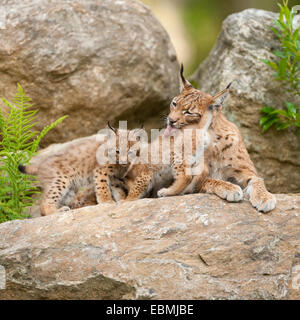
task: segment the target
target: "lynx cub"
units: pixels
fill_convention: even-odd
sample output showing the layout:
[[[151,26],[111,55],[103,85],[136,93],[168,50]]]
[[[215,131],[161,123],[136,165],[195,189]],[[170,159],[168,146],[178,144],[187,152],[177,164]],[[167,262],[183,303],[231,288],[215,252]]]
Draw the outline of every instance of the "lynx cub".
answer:
[[[104,201],[117,201],[126,197],[127,191],[125,184],[119,177],[120,173],[114,174],[116,169],[126,172],[127,166],[108,166],[108,169],[111,174],[109,181],[102,175],[102,171],[96,159],[96,153],[103,141],[99,140],[97,134],[87,137],[74,140],[68,143],[52,145],[33,157],[30,165],[26,166],[19,165],[19,170],[24,173],[29,174],[36,175],[43,189],[43,196],[41,206],[41,215],[47,215],[60,211],[69,210],[69,207],[78,207],[84,204],[87,198],[91,197],[91,189],[94,189],[98,203]],[[81,196],[76,198],[76,194],[81,194]],[[107,184],[103,188],[103,182]],[[86,190],[81,192],[82,188]]]

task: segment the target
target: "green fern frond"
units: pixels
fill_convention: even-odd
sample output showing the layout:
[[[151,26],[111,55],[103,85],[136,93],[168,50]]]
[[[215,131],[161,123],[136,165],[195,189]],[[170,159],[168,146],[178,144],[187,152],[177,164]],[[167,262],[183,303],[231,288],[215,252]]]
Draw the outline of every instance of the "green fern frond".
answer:
[[[36,139],[33,141],[31,149],[31,152],[35,153],[39,144],[41,140],[48,132],[54,128],[59,124],[66,118],[69,116],[63,116],[51,124],[45,127]]]
[[[0,223],[10,220],[27,218],[26,208],[32,205],[34,201],[32,196],[39,193],[37,186],[37,181],[34,176],[21,174],[18,169],[19,164],[27,164],[36,153],[41,139],[51,130],[61,123],[67,117],[65,116],[60,118],[51,124],[47,126],[40,132],[33,129],[37,123],[37,110],[33,109],[33,105],[30,98],[26,94],[19,83],[17,92],[12,102],[2,98],[1,99],[8,109],[6,114],[0,109],[0,207]]]

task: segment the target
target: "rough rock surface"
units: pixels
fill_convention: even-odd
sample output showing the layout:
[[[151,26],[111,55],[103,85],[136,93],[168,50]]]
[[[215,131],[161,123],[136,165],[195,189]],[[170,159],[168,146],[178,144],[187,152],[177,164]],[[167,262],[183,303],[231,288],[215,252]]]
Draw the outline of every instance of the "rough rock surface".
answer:
[[[270,191],[280,193],[300,191],[300,141],[293,130],[277,131],[272,129],[262,135],[259,125],[261,115],[260,108],[267,105],[279,107],[284,107],[286,101],[296,102],[300,105],[300,98],[298,101],[284,90],[281,83],[274,80],[273,70],[259,60],[273,57],[270,50],[280,46],[279,41],[270,29],[278,15],[270,12],[253,9],[249,9],[242,12],[230,15],[223,23],[222,30],[215,46],[206,60],[201,65],[193,77],[199,83],[199,88],[212,94],[224,88],[230,81],[237,80],[232,83],[230,96],[226,101],[224,112],[230,120],[237,124],[244,138],[249,153],[259,172],[263,176]],[[296,26],[300,26],[300,16],[295,16]]]
[[[79,0],[73,1],[49,0],[33,0],[29,1],[5,0],[0,2],[0,95],[10,99],[15,94],[18,81],[39,109],[39,129],[65,114],[70,116],[65,122],[47,136],[43,142],[44,146],[52,142],[60,142],[95,133],[105,125],[108,120],[129,120],[132,125],[151,119],[158,126],[159,113],[169,105],[171,98],[178,93],[178,63],[174,49],[166,32],[148,8],[137,0]]]
[[[155,199],[145,199],[117,205],[105,204],[28,220],[7,222],[0,225],[0,265],[5,266],[7,279],[5,290],[0,290],[0,299],[137,299],[141,298],[160,299],[300,299],[299,271],[300,267],[300,195],[278,195],[278,207],[270,214],[262,214],[253,209],[247,200],[236,204],[226,202],[212,195],[196,194],[178,197]]]

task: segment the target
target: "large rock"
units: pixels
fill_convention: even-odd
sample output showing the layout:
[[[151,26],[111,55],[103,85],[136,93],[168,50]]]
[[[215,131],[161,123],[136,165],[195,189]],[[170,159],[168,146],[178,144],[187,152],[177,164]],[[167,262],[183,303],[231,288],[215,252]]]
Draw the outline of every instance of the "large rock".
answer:
[[[38,129],[61,116],[68,114],[69,118],[45,138],[44,146],[52,142],[66,141],[81,136],[94,134],[106,124],[107,120],[130,120],[131,125],[152,119],[151,123],[156,123],[156,127],[162,124],[159,120],[159,112],[164,110],[169,104],[172,97],[178,93],[178,64],[174,49],[166,32],[148,8],[137,0],[79,0],[75,1],[47,0],[4,0],[0,4],[0,95],[10,99],[16,92],[16,83],[19,81],[40,111]]]
[[[215,46],[206,60],[201,65],[193,77],[199,83],[199,88],[212,94],[224,88],[230,81],[235,80],[231,87],[231,93],[225,105],[224,112],[230,120],[234,122],[240,129],[251,157],[259,172],[263,176],[268,187],[273,192],[300,192],[300,142],[294,130],[277,131],[273,129],[262,135],[259,123],[261,115],[260,108],[267,105],[279,107],[285,107],[285,101],[296,102],[300,105],[300,99],[296,100],[283,88],[282,83],[274,80],[273,70],[264,64],[260,59],[272,58],[271,50],[281,45],[270,28],[273,24],[273,20],[278,18],[278,14],[254,9],[249,9],[242,12],[230,15],[223,23],[222,30]],[[296,26],[300,26],[300,16],[295,16]]]
[[[0,265],[4,266],[6,271],[6,290],[0,290],[0,299],[135,299],[139,298],[162,299],[300,299],[299,271],[300,267],[300,195],[278,195],[278,207],[269,214],[260,214],[246,201],[236,204],[229,203],[211,195],[196,194],[178,197],[155,199],[145,199],[117,205],[105,204],[28,220],[7,222],[0,225]]]

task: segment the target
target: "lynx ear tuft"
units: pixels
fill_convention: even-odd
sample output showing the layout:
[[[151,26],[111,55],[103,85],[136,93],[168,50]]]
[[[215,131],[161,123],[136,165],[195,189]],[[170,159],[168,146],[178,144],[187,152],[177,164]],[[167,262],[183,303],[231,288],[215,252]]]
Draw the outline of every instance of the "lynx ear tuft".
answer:
[[[193,87],[190,82],[185,79],[183,75],[184,68],[182,63],[181,65],[180,72],[180,84],[181,90],[179,91],[185,90],[189,90],[187,89],[193,88]]]
[[[223,104],[228,95],[230,86],[231,86],[232,82],[230,82],[225,89],[221,91],[214,96],[213,97],[214,104],[224,105]]]
[[[180,76],[183,83],[186,81],[183,75],[184,68],[182,63],[181,65],[180,70]]]
[[[232,83],[231,81],[227,86],[226,89],[229,89]]]
[[[115,134],[117,131],[117,129],[111,126],[108,120],[107,125],[109,129],[111,129]]]

